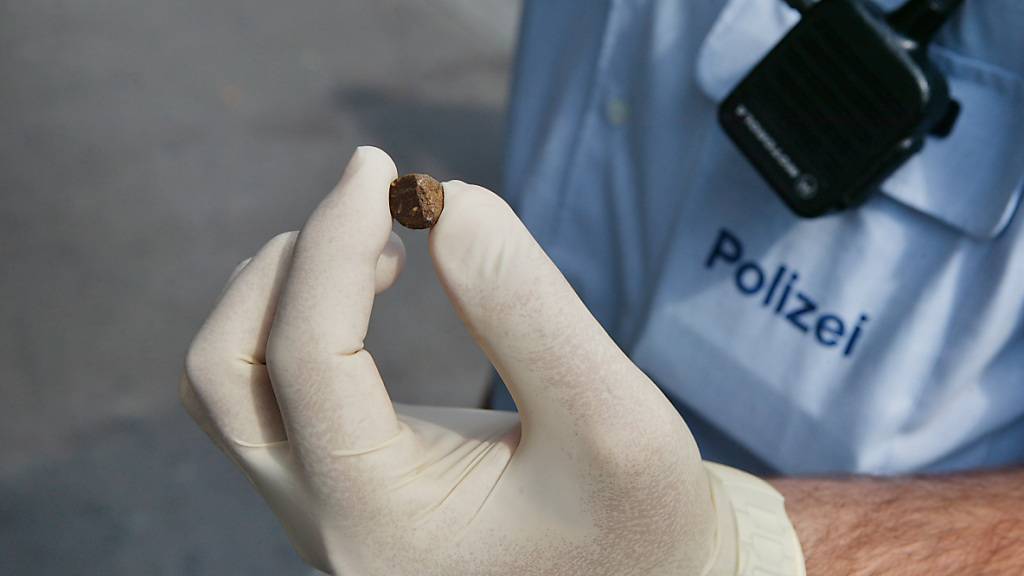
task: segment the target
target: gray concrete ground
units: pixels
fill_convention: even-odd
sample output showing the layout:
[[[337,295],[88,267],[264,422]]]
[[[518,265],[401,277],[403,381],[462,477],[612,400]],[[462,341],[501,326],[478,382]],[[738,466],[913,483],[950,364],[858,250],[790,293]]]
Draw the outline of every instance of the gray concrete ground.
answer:
[[[296,228],[334,182],[355,145],[371,143],[390,151],[401,168],[499,185],[504,98],[518,10],[514,0],[376,1],[305,0],[301,2],[164,0],[35,0],[0,4],[0,382],[0,574],[305,574],[278,526],[238,473],[206,441],[178,406],[175,389],[185,349],[233,266],[278,232]],[[488,366],[454,315],[433,276],[421,234],[404,233],[410,263],[398,285],[378,300],[368,342],[395,400],[472,406],[480,402]],[[425,383],[414,376],[428,370],[438,377]]]

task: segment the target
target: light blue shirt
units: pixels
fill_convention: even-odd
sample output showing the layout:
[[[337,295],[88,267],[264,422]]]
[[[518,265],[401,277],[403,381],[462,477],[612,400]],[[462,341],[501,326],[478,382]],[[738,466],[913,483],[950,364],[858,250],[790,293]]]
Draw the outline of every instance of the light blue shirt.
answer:
[[[1020,0],[971,0],[941,32],[931,55],[948,76],[952,94],[962,105],[962,114],[949,138],[927,140],[924,150],[885,182],[863,207],[807,221],[793,215],[724,136],[716,120],[716,104],[799,17],[779,0],[560,0],[526,3],[511,107],[505,195],[608,331],[688,417],[705,457],[752,469],[794,473],[854,472],[888,474],[996,467],[1024,462],[1024,216],[1017,214],[1024,181],[1024,6]],[[506,392],[497,391],[495,405],[510,406]]]

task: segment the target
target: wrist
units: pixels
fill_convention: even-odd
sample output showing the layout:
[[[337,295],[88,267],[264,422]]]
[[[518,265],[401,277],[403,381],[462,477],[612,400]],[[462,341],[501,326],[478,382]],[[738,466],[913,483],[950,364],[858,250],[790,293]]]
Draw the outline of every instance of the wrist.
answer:
[[[882,514],[887,507],[886,499],[893,497],[884,488],[887,484],[884,480],[860,479],[856,482],[822,479],[779,478],[768,482],[782,494],[786,502],[786,509],[802,545],[806,561],[808,566],[820,566],[822,561],[838,569],[840,562],[852,561],[856,551],[851,549],[840,555],[831,547],[840,546],[858,532],[858,527],[872,524],[870,516]]]

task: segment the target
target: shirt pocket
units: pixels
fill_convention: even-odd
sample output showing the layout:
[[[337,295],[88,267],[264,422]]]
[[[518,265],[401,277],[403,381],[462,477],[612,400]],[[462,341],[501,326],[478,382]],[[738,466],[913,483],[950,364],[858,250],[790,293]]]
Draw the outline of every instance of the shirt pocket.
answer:
[[[946,138],[928,137],[922,151],[915,155],[881,184],[880,193],[910,209],[942,222],[968,235],[983,239],[995,237],[1009,224],[1020,201],[1024,182],[1024,79],[1014,73],[963,55],[939,45],[932,45],[930,57],[947,76],[951,94],[961,105],[960,115],[951,133]],[[704,93],[715,102],[721,101],[799,19],[798,13],[775,0],[730,0],[702,44],[696,69],[697,81]]]

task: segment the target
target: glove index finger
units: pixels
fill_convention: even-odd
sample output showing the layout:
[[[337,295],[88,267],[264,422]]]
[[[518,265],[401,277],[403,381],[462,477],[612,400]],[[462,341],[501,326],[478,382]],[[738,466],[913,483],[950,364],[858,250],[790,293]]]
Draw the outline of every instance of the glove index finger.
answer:
[[[531,427],[543,426],[546,432],[555,426],[590,424],[606,426],[614,421],[627,402],[634,414],[646,409],[654,398],[664,399],[660,392],[615,344],[509,206],[500,198],[484,188],[455,181],[445,183],[445,208],[430,237],[430,250],[439,277],[456,310],[509,387],[522,416],[525,442]]]
[[[396,167],[388,155],[377,148],[360,147],[352,157],[339,184],[319,204],[298,235],[292,262],[282,292],[267,344],[267,364],[290,441],[307,467],[330,465],[332,452],[356,450],[379,444],[395,436],[399,430],[392,404],[371,356],[363,347],[376,289],[386,287],[397,273],[401,257],[384,262],[389,279],[382,282],[377,271],[393,240],[387,188],[396,175]]]

